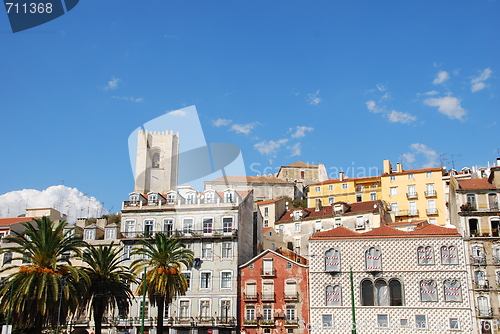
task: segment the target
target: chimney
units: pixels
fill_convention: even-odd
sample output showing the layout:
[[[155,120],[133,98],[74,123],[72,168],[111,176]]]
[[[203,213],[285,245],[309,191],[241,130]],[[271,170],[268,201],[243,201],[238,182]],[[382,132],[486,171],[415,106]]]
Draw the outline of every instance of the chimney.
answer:
[[[323,207],[322,208],[322,204],[321,199],[316,199],[316,203],[315,210],[316,212],[321,211]]]
[[[383,160],[383,173],[386,174],[391,174],[392,170],[391,163],[390,165],[390,160]]]
[[[339,181],[344,181],[344,172],[339,172]]]
[[[398,172],[402,172],[403,171],[403,167],[401,163],[398,162],[396,167],[396,171]]]
[[[500,158],[497,158],[496,161],[497,162],[497,166],[500,166]]]

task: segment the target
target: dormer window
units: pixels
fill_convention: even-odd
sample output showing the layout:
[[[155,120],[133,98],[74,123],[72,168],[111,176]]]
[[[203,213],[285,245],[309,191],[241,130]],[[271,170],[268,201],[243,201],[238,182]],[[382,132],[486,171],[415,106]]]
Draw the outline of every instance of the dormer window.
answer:
[[[205,202],[208,204],[214,204],[215,202],[215,197],[214,192],[207,192],[205,195]]]
[[[84,240],[94,240],[96,239],[95,234],[96,236],[96,232],[95,228],[86,228],[84,231]]]
[[[302,214],[298,209],[296,212],[295,210],[293,214],[294,216],[294,220],[299,220],[301,218]]]
[[[191,193],[187,194],[187,196],[186,203],[189,204],[195,204],[195,195],[194,193]]]
[[[176,199],[176,194],[174,193],[169,193],[167,196],[167,203],[175,203]]]
[[[228,203],[233,203],[235,202],[234,197],[234,195],[232,191],[226,191],[225,194],[225,202]]]
[[[139,200],[139,194],[134,194],[136,193],[130,195],[130,202],[135,203],[137,203]]]
[[[148,196],[148,202],[153,203],[157,203],[158,201],[158,194],[156,193],[150,193]]]

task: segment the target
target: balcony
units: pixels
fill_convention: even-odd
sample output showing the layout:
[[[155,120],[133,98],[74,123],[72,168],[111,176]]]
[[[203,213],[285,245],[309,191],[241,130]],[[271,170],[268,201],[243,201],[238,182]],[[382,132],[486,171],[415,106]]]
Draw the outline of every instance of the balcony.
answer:
[[[477,281],[474,281],[474,288],[478,290],[486,290],[490,289],[490,288],[488,280],[481,280]]]
[[[289,301],[287,302],[294,301],[298,301],[299,299],[299,294],[298,292],[292,293],[286,293],[285,291],[284,296],[284,301]]]
[[[242,200],[239,196],[235,198],[209,198],[205,199],[197,198],[193,199],[175,198],[168,198],[166,199],[162,198],[152,201],[141,200],[131,201],[123,201],[122,208],[125,211],[150,211],[170,209],[180,206],[212,207],[225,207],[229,206],[233,207],[239,205]]]
[[[234,317],[230,317],[226,316],[224,317],[216,317],[216,326],[229,326],[231,327],[236,326],[236,320]]]
[[[493,313],[492,308],[480,308],[476,307],[476,312],[478,317],[492,317],[493,315]]]
[[[243,324],[246,326],[258,326],[258,320],[256,319],[244,319]]]
[[[276,321],[273,319],[262,319],[259,321],[259,325],[263,327],[274,327],[276,325]]]
[[[416,192],[412,193],[407,193],[406,196],[407,194],[407,199],[411,200],[416,199],[418,199],[418,196]]]
[[[486,263],[486,258],[483,256],[471,256],[470,259],[472,265],[485,265]]]
[[[437,197],[437,192],[434,190],[428,190],[430,191],[425,191],[425,197],[428,198]]]
[[[261,272],[261,277],[276,277],[276,269],[272,268],[274,269],[265,269],[267,270],[262,269]]]
[[[284,325],[287,326],[293,327],[298,326],[299,320],[298,318],[289,318],[285,319]]]
[[[261,301],[264,302],[274,302],[275,300],[275,293],[262,293],[261,297]]]
[[[168,235],[169,236],[174,235],[179,238],[183,239],[202,238],[217,238],[230,237],[232,238],[237,236],[237,229],[225,228],[223,229],[205,229],[199,230],[189,229],[185,229],[170,231],[151,231],[145,232],[133,231],[129,231],[121,232],[121,239],[136,239],[153,238],[155,234],[160,232]]]
[[[209,325],[214,326],[215,320],[215,318],[214,317],[200,316],[201,317],[196,317],[195,320],[197,325],[201,325],[201,326],[205,325],[205,326]]]
[[[438,215],[438,209],[436,208],[429,208],[431,209],[426,209],[426,212],[428,216],[433,215]]]
[[[399,210],[395,212],[395,216],[398,217],[415,216],[419,216],[419,211],[417,210]]]
[[[177,317],[173,318],[173,325],[178,326],[183,326],[194,327],[195,323],[195,319],[192,317],[187,317],[183,316],[181,317]]]
[[[258,293],[248,294],[244,293],[243,296],[243,300],[247,302],[257,302],[258,300]]]

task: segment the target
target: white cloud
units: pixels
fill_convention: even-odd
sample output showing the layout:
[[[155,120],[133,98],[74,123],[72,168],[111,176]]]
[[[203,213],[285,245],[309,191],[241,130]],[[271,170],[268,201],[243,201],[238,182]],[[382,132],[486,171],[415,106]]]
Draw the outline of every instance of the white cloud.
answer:
[[[76,188],[72,188],[61,185],[57,186],[52,186],[42,191],[31,189],[26,189],[18,191],[13,191],[0,196],[0,217],[15,217],[25,213],[25,208],[53,208],[66,215],[68,223],[74,223],[77,217],[98,217],[109,212],[103,208],[103,203],[99,202],[96,198],[87,196],[81,192]]]
[[[180,110],[175,110],[167,113],[170,115],[175,116],[180,116],[182,117],[187,116],[187,112],[185,110],[179,109]]]
[[[441,84],[449,79],[449,73],[445,71],[440,71],[439,73],[438,71],[437,77],[433,80],[433,84]]]
[[[214,120],[212,121],[213,125],[217,127],[223,126],[227,126],[233,121],[228,119],[224,119],[218,118],[220,119]]]
[[[395,123],[399,123],[408,124],[413,122],[416,121],[417,117],[408,113],[395,111],[396,110],[392,110],[387,116],[390,122]]]
[[[142,102],[145,100],[142,98],[126,97],[116,96],[112,96],[112,98],[128,101],[137,103]]]
[[[290,147],[288,147],[291,151],[292,155],[291,153],[292,158],[294,156],[300,156],[301,154],[301,143],[297,143]]]
[[[434,98],[429,98],[423,101],[427,106],[433,106],[438,108],[438,111],[446,115],[451,119],[457,119],[462,120],[462,117],[466,115],[467,111],[460,105],[461,100],[455,97],[449,96],[444,97]]]
[[[253,146],[262,154],[268,155],[275,154],[280,147],[288,142],[288,139],[281,139],[277,141],[263,141],[256,144]]]
[[[378,113],[383,112],[383,109],[376,106],[376,102],[372,100],[370,100],[365,103],[369,111],[374,113]]]
[[[471,82],[471,91],[474,92],[479,91],[485,88],[486,86],[487,85],[483,82],[490,78],[492,71],[490,68],[486,68],[479,76],[472,79]]]
[[[305,132],[314,130],[315,129],[311,127],[301,126],[296,126],[296,130],[295,131],[291,136],[293,138],[300,138],[305,137]],[[293,131],[293,128],[290,128],[290,131]]]
[[[439,94],[439,92],[435,90],[434,90],[427,92],[423,93],[423,95],[428,95],[433,96]]]
[[[113,77],[112,78],[107,84],[104,88],[106,90],[114,90],[118,88],[118,84],[120,81],[120,79]]]
[[[383,100],[387,100],[392,98],[391,94],[390,92],[386,92],[381,98],[380,100],[382,101]]]
[[[409,163],[413,163],[415,160],[415,155],[412,153],[404,153],[406,154],[402,154],[403,161]]]
[[[376,87],[378,90],[382,92],[386,90],[387,89],[385,85],[381,84],[377,84]]]
[[[255,123],[241,124],[234,124],[232,125],[230,130],[234,131],[237,133],[241,133],[247,135],[249,134],[258,123],[254,122]]]
[[[420,143],[414,143],[409,146],[415,151],[415,154],[422,154],[426,157],[427,161],[422,167],[425,168],[436,167],[437,165],[438,155],[435,150],[429,148],[425,145]]]
[[[322,99],[318,96],[320,92],[320,90],[318,90],[314,93],[308,94],[306,99],[307,99],[309,104],[317,106],[318,105],[322,102]]]

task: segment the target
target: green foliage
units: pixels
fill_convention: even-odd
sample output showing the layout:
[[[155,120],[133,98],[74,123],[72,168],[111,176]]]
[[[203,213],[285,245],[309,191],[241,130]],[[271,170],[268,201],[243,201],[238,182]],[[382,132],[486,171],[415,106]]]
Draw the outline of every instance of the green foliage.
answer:
[[[112,214],[108,215],[104,215],[100,218],[104,218],[107,219],[107,223],[110,224],[117,224],[119,225],[121,221],[121,215],[117,214]]]

